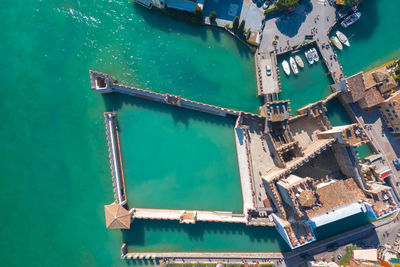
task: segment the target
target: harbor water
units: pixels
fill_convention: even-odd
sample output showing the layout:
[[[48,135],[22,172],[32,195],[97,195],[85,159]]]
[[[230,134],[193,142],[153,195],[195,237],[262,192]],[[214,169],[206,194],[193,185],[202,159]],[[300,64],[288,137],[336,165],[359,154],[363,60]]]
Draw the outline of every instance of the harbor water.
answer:
[[[1,245],[0,262],[8,266],[115,266],[128,265],[119,258],[121,241],[126,240],[130,248],[140,251],[180,250],[215,251],[271,251],[288,250],[274,228],[252,227],[236,224],[209,224],[181,225],[176,222],[134,221],[130,232],[105,229],[104,205],[113,202],[113,195],[104,124],[103,111],[115,111],[120,114],[122,151],[127,169],[127,178],[144,179],[155,172],[167,172],[176,179],[186,179],[179,186],[194,185],[201,181],[190,181],[209,175],[217,179],[203,181],[215,187],[208,200],[198,199],[199,205],[192,199],[176,195],[181,193],[173,192],[157,200],[131,200],[154,205],[175,205],[178,196],[190,206],[202,208],[212,207],[233,210],[241,207],[241,194],[236,182],[222,187],[225,181],[238,179],[236,162],[232,156],[233,139],[230,119],[212,118],[190,112],[184,116],[180,110],[156,103],[139,104],[121,97],[104,97],[90,90],[88,69],[109,73],[122,83],[156,91],[173,93],[195,100],[256,113],[261,101],[256,96],[256,88],[253,56],[246,48],[221,31],[188,25],[174,20],[156,11],[148,11],[128,1],[17,1],[5,0],[0,11],[2,26],[1,45],[1,95],[0,116],[3,126],[0,131],[1,179],[2,192],[0,200],[4,220],[0,229]],[[399,29],[391,25],[399,24],[400,18],[394,14],[400,7],[400,1],[376,0],[364,3],[371,6],[379,19],[371,20],[361,18],[354,27],[370,28],[371,34],[360,34],[350,38],[353,47],[339,55],[347,75],[356,72],[367,66],[379,65],[380,61],[399,55]],[[198,144],[179,144],[170,154],[164,151],[149,161],[157,153],[168,138],[189,138]],[[183,152],[193,153],[192,149],[199,150],[198,158],[193,155],[181,170],[174,169]],[[326,76],[316,77],[311,78],[322,86],[316,90],[326,90]],[[135,182],[126,189],[134,194],[146,187],[144,180],[138,189],[134,188]],[[202,173],[180,175],[191,168],[200,168]],[[158,182],[150,182],[145,196],[151,199],[151,190]],[[305,94],[289,94],[293,103],[297,102],[296,97],[307,98]],[[215,151],[215,156],[205,157],[206,148]],[[174,139],[166,147],[173,150],[178,141]],[[141,131],[134,126],[146,128],[146,117],[150,120],[148,129]],[[158,141],[144,140],[147,134]],[[224,157],[223,164],[216,164],[220,157]],[[165,194],[159,187],[157,194]],[[219,203],[214,203],[220,193]]]

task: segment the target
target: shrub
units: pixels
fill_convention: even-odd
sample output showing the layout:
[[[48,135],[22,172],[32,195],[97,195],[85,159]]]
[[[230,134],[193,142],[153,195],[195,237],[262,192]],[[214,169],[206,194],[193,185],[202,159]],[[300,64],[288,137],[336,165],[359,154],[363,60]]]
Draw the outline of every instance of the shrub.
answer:
[[[195,6],[194,10],[193,14],[194,12],[194,15],[198,21],[202,21],[203,17],[203,13],[202,9],[198,6]]]
[[[210,13],[209,20],[210,18],[210,22],[215,22],[216,18],[216,13],[217,12],[213,11]]]
[[[274,13],[279,11],[280,10],[276,7],[272,7],[274,8],[270,8],[264,11],[264,13],[265,15]]]
[[[238,28],[238,34],[243,34],[245,30],[245,20],[242,20],[240,23],[239,27]]]
[[[238,16],[236,16],[233,21],[232,26],[232,30],[235,32],[237,32],[239,24],[239,20]]]
[[[277,5],[278,9],[282,10],[286,10],[291,8],[297,5],[299,1],[300,0],[278,0],[276,3],[276,7]]]

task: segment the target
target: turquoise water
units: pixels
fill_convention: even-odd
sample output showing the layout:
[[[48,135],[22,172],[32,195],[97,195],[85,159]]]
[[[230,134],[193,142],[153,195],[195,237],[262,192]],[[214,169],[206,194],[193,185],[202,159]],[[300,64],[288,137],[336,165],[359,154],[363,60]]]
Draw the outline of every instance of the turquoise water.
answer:
[[[359,21],[346,29],[342,29],[345,34],[349,37],[350,44],[350,48],[344,48],[338,55],[343,66],[344,71],[347,76],[352,75],[362,70],[365,71],[381,65],[389,60],[400,57],[400,28],[398,27],[400,19],[398,13],[400,6],[400,1],[382,0],[368,0],[362,5],[360,10],[362,15]]]
[[[369,144],[363,144],[360,146],[355,148],[355,149],[358,154],[358,158],[363,162],[365,162],[364,158],[369,156],[373,154],[373,152],[369,146],[367,145]]]
[[[1,94],[0,117],[3,124],[0,131],[2,177],[0,183],[2,190],[0,200],[4,221],[0,229],[1,245],[0,262],[8,266],[77,266],[120,266],[128,263],[119,259],[121,239],[128,240],[136,250],[170,250],[175,245],[182,249],[191,247],[197,250],[286,250],[283,242],[274,229],[233,225],[198,224],[192,227],[153,221],[148,225],[138,221],[132,223],[132,231],[125,234],[105,228],[104,205],[113,201],[113,196],[104,127],[103,111],[115,109],[123,117],[126,108],[128,116],[130,107],[113,103],[109,104],[106,99],[90,90],[88,70],[92,69],[112,74],[121,82],[162,92],[169,92],[209,103],[256,112],[260,102],[256,95],[253,57],[246,49],[222,32],[188,25],[173,20],[157,12],[144,10],[128,1],[9,1],[5,0],[0,11],[3,29],[1,37]],[[379,50],[380,56],[391,55],[398,47],[398,30],[393,27],[400,19],[396,16],[382,16],[379,22],[392,41],[359,49],[349,49],[355,54],[350,56],[366,62],[355,64],[363,66],[375,61],[364,56],[363,50]],[[387,0],[373,1],[380,15],[384,11],[391,14],[397,9],[385,10],[389,2],[397,7],[400,3]],[[224,132],[225,128],[215,123],[208,123],[210,131]],[[221,170],[238,167],[220,165]],[[157,148],[152,146],[151,151],[157,152]],[[168,119],[164,126],[171,125]],[[366,38],[377,38],[375,34]],[[135,177],[134,166],[131,177]],[[220,140],[228,138],[223,134]]]
[[[128,246],[128,251],[223,251],[286,251],[290,249],[274,228],[275,227],[249,226],[243,224],[227,223],[205,223],[199,222],[193,225],[183,225],[176,221],[164,221],[138,220],[132,224],[133,228],[129,231],[123,233],[123,240],[127,242]]]
[[[294,75],[292,71],[289,76],[284,73],[281,64],[283,60],[289,61],[290,56],[294,56],[295,55],[286,54],[278,58],[281,77],[282,91],[280,94],[280,99],[290,99],[290,104],[293,115],[296,115],[298,109],[305,106],[310,103],[316,102],[326,97],[332,93],[329,85],[333,83],[331,77],[327,75],[327,69],[322,61],[309,65],[304,55],[304,51],[302,50],[296,54],[302,58],[304,65],[303,69],[299,67],[299,75]],[[309,50],[312,47],[308,47]]]
[[[128,202],[129,207],[180,209],[224,210],[242,213],[242,197],[233,129],[236,119],[221,117],[195,111],[186,110],[145,100],[115,95],[112,102],[114,107],[123,102],[118,118]]]

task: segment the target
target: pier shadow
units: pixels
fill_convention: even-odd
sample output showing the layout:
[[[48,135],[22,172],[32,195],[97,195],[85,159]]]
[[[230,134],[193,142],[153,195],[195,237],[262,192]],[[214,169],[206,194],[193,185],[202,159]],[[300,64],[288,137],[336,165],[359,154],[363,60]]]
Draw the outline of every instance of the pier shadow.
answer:
[[[207,28],[187,22],[173,18],[165,13],[155,8],[149,10],[143,7],[138,5],[139,4],[132,3],[132,7],[138,16],[142,17],[151,28],[156,28],[164,32],[171,32],[180,33],[188,35],[200,37],[202,40],[207,41]]]
[[[141,251],[146,251],[146,246],[152,246],[156,248],[157,244],[149,244],[144,241],[158,235],[156,242],[161,239],[165,247],[159,248],[162,251],[169,251],[168,247],[174,244],[175,246],[173,250],[178,251],[186,251],[199,250],[199,242],[205,242],[201,246],[201,251],[288,251],[289,248],[274,227],[258,226],[247,226],[243,224],[228,223],[198,222],[194,224],[181,224],[177,221],[139,220],[133,220],[130,231],[123,231],[122,240],[130,246],[139,247]],[[245,243],[240,245],[240,240],[250,241],[251,246]],[[231,247],[227,247],[225,242],[227,239],[231,240]],[[193,246],[183,244],[183,242],[193,243]],[[166,244],[165,240],[170,240],[171,244]],[[182,246],[177,249],[176,245]],[[225,245],[219,245],[220,242]]]
[[[194,110],[179,107],[157,102],[136,97],[127,95],[123,95],[118,93],[113,93],[109,94],[104,94],[103,97],[107,112],[117,112],[124,108],[122,106],[129,106],[133,107],[142,108],[151,111],[156,111],[170,114],[173,118],[175,124],[181,123],[188,127],[190,120],[202,121],[211,124],[219,125],[233,128],[236,121],[235,117],[224,117]],[[119,127],[119,131],[123,131],[123,127]]]
[[[300,27],[304,21],[305,21],[307,16],[313,9],[313,5],[310,0],[306,0],[301,2],[296,8],[296,9],[293,13],[289,14],[284,14],[280,13],[280,16],[276,19],[275,23],[277,28],[280,32],[280,33],[285,35],[289,37],[293,37],[297,35]]]

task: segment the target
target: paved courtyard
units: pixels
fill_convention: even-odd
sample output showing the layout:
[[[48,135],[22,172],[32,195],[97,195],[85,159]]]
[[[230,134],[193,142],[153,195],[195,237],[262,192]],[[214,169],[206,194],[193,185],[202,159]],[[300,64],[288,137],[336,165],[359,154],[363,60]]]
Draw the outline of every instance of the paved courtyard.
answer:
[[[274,50],[272,42],[275,35],[279,35],[279,39],[277,47],[279,53],[282,52],[287,51],[289,46],[293,47],[302,44],[305,39],[305,36],[311,34],[311,30],[315,28],[314,32],[315,36],[314,40],[319,40],[321,36],[326,35],[330,27],[336,23],[336,12],[335,8],[329,5],[326,0],[305,0],[296,8],[295,12],[285,15],[280,13],[277,16],[267,19],[263,28],[262,41],[259,50],[263,52]]]
[[[205,2],[204,9],[204,14],[207,18],[213,10],[217,15],[217,24],[222,27],[228,24],[232,23],[233,19],[238,16],[240,20],[246,20],[245,29],[249,28],[253,31],[260,31],[262,21],[264,17],[263,10],[259,8],[250,0],[209,0]]]

